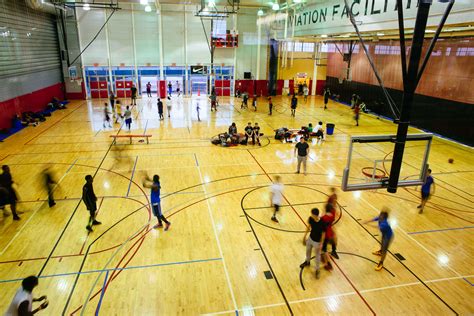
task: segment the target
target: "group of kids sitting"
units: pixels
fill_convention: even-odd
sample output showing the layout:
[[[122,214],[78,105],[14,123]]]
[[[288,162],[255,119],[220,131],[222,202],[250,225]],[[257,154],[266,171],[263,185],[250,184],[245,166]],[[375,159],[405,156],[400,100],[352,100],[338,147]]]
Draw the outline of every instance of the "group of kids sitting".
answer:
[[[323,141],[324,137],[323,122],[319,121],[315,128],[312,124],[313,123],[309,123],[308,126],[302,126],[301,129],[289,129],[285,127],[282,127],[276,130],[275,131],[275,139],[280,140],[287,142],[292,142],[292,140],[296,140],[297,136],[303,137],[307,141],[311,137],[316,137],[318,143]]]
[[[244,130],[244,133],[238,133],[236,124],[233,122],[229,127],[227,133],[220,133],[217,137],[213,138],[212,143],[217,145],[219,144],[223,146],[235,146],[239,144],[243,145],[247,145],[251,139],[253,145],[257,144],[261,147],[260,138],[264,134],[260,132],[260,128],[257,122],[253,126],[250,121]]]

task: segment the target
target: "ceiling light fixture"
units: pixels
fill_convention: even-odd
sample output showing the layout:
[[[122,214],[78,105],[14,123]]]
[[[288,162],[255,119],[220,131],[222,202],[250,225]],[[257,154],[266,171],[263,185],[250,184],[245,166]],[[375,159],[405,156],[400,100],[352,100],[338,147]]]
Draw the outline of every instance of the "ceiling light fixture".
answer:
[[[145,12],[151,12],[152,10],[150,6],[148,5],[146,5],[145,8]]]
[[[148,0],[140,0],[140,4],[143,5],[148,5]]]
[[[278,3],[279,2],[275,2],[272,6],[272,10],[276,11],[280,9],[280,7]]]
[[[378,36],[383,36],[386,34],[379,32],[375,34]]]
[[[263,16],[264,14],[263,10],[261,9],[260,8],[257,12],[258,17],[259,16]]]
[[[90,10],[90,5],[87,3],[86,2],[83,6],[83,10],[88,11]]]
[[[325,34],[322,34],[321,36],[322,38],[326,38],[329,36]]]
[[[211,7],[215,7],[215,1],[213,0],[209,0],[208,2],[208,6]]]

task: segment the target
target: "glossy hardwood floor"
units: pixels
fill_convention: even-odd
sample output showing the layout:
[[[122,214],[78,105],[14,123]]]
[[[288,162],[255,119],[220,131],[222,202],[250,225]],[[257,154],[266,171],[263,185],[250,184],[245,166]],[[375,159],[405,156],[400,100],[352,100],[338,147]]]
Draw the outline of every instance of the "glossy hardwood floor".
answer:
[[[35,295],[47,295],[51,305],[39,314],[50,315],[194,315],[201,314],[286,315],[351,314],[468,315],[474,313],[474,162],[473,149],[437,138],[433,142],[429,159],[437,187],[423,214],[418,214],[419,192],[413,188],[399,189],[395,195],[384,191],[338,192],[342,215],[337,225],[339,260],[333,260],[333,272],[323,270],[318,281],[314,274],[314,262],[301,273],[299,265],[306,258],[302,237],[311,208],[324,206],[331,186],[340,186],[342,171],[346,163],[350,135],[394,134],[396,124],[362,113],[359,127],[355,127],[349,107],[331,102],[328,110],[323,110],[321,97],[310,98],[306,104],[301,100],[295,118],[290,117],[289,98],[276,97],[274,115],[268,116],[266,102],[260,99],[258,112],[240,108],[240,100],[221,98],[218,113],[211,112],[206,98],[174,98],[172,104],[171,118],[159,121],[155,98],[142,98],[133,109],[132,134],[153,134],[148,145],[135,140],[131,146],[125,138],[112,147],[110,135],[130,133],[119,124],[103,129],[103,100],[72,102],[66,110],[56,111],[45,123],[24,129],[0,144],[0,164],[9,164],[21,199],[19,206],[21,221],[13,222],[12,216],[0,217],[0,311],[5,311],[23,277],[41,274]],[[294,128],[319,121],[336,123],[336,132],[321,144],[311,143],[307,175],[295,174],[296,160],[293,156],[293,145],[275,140],[273,130],[283,126]],[[210,144],[211,137],[225,131],[233,121],[242,132],[247,122],[258,122],[264,134],[261,147],[252,145],[224,148]],[[384,205],[391,209],[390,220],[395,236],[382,271],[374,271],[376,258],[371,252],[379,248],[377,227],[361,223],[375,216]],[[149,208],[149,190],[142,187],[144,174],[161,176],[163,212],[172,223],[169,231],[152,229],[156,222]],[[86,174],[95,175],[94,185],[100,207],[98,218],[103,223],[90,234],[85,230],[88,214],[80,198]],[[269,187],[275,174],[281,175],[286,187],[278,224],[271,221]],[[50,165],[59,184],[55,191],[57,205],[49,209],[40,174]],[[383,155],[391,154],[391,146],[385,146]],[[196,112],[197,103],[200,108],[200,122]],[[415,151],[408,159],[417,159]]]

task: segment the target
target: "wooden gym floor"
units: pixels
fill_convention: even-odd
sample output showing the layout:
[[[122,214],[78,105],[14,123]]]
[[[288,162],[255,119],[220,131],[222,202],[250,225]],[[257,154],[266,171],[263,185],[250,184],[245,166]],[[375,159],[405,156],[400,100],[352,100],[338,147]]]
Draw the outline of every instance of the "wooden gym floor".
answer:
[[[24,276],[41,274],[35,295],[48,295],[50,306],[41,314],[170,315],[222,314],[265,315],[355,314],[362,315],[424,314],[441,315],[474,313],[474,199],[474,164],[473,149],[437,138],[432,143],[430,162],[437,187],[423,214],[418,214],[419,192],[415,188],[399,189],[396,195],[384,191],[338,192],[343,215],[337,223],[339,260],[333,260],[334,272],[322,271],[319,281],[314,277],[314,262],[300,274],[299,264],[305,259],[305,248],[302,244],[304,225],[312,207],[323,207],[331,186],[339,187],[346,160],[350,134],[395,134],[396,124],[365,114],[361,114],[361,126],[355,127],[349,107],[331,102],[327,111],[323,110],[321,97],[313,97],[305,105],[301,99],[295,118],[290,117],[289,98],[276,97],[274,116],[267,116],[267,103],[260,99],[258,112],[240,109],[240,100],[222,98],[218,113],[211,113],[205,98],[174,100],[171,119],[157,120],[156,99],[142,98],[133,110],[132,134],[153,134],[149,144],[124,140],[112,147],[109,135],[129,133],[118,125],[104,129],[102,125],[102,101],[76,101],[38,126],[25,129],[0,144],[0,164],[9,164],[21,198],[21,222],[12,222],[12,215],[0,218],[0,312],[5,310]],[[335,134],[321,145],[312,143],[307,175],[296,175],[293,146],[273,139],[273,129],[283,126],[295,128],[319,121],[336,123]],[[265,136],[261,146],[218,147],[210,143],[209,138],[226,130],[230,122],[236,122],[240,132],[248,121],[259,123]],[[374,271],[376,257],[370,254],[379,247],[377,225],[362,225],[361,221],[375,216],[382,206],[388,206],[395,237],[385,263],[386,270]],[[149,191],[141,186],[144,173],[161,175],[162,207],[172,225],[169,231],[152,229],[155,221],[149,210]],[[85,226],[89,215],[80,199],[85,174],[96,174],[94,184],[100,207],[98,218],[103,224],[88,236]],[[269,193],[272,175],[281,174],[285,187],[285,203],[279,215],[280,224],[272,223]],[[41,185],[41,171],[51,164],[59,184],[55,192],[57,205],[50,209],[46,201],[46,191]],[[202,122],[197,121],[195,108],[199,101]],[[390,154],[390,145],[383,154]]]

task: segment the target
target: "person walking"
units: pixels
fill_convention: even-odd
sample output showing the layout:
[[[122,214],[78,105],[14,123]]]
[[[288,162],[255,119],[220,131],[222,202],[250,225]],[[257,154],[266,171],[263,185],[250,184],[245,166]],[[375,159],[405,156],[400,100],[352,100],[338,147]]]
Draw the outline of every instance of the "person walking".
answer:
[[[308,153],[309,155],[309,146],[307,142],[305,141],[304,137],[301,137],[299,142],[295,145],[294,153],[297,157],[297,169],[296,173],[300,174],[300,168],[301,164],[303,164],[304,172],[305,176],[307,168],[306,168]]]
[[[148,97],[152,97],[151,90],[152,85],[151,84],[149,81],[146,85],[146,89],[147,95]]]
[[[319,279],[320,275],[320,266],[321,256],[322,242],[325,237],[325,225],[319,216],[319,209],[314,207],[311,211],[311,215],[308,219],[308,223],[307,228],[305,234],[303,238],[303,244],[306,245],[306,259],[300,266],[302,269],[310,265],[311,256],[313,248],[314,248],[316,252],[315,256],[316,268],[316,278]],[[309,239],[306,237],[310,231]]]
[[[136,105],[137,91],[137,89],[134,83],[131,88],[131,99],[132,105]]]
[[[176,81],[176,91],[178,95],[179,98],[180,95],[180,85],[179,81]]]
[[[269,115],[273,115],[272,114],[273,105],[271,96],[268,97],[269,114]]]
[[[87,174],[85,178],[86,182],[83,187],[82,199],[86,207],[90,214],[89,220],[86,228],[89,232],[93,232],[92,226],[101,224],[102,223],[96,220],[97,204],[97,198],[94,192],[93,185],[93,177]]]
[[[254,94],[252,102],[252,106],[254,107],[254,111],[257,111],[257,96],[255,95]]]
[[[381,257],[380,260],[375,269],[376,271],[380,271],[383,267],[383,263],[386,257],[387,252],[390,245],[393,239],[393,232],[391,227],[388,221],[388,216],[389,212],[388,208],[384,207],[378,216],[372,219],[365,222],[366,223],[377,221],[379,229],[382,235],[381,240],[381,246],[380,250],[373,252],[373,254]]]
[[[114,95],[113,91],[111,91],[110,94],[109,98],[110,104],[112,111],[113,112],[115,112],[115,93]]]
[[[169,119],[170,117],[172,107],[172,103],[171,100],[167,100],[166,102],[168,117]]]
[[[276,219],[276,215],[279,210],[282,203],[284,185],[281,182],[281,177],[277,175],[274,179],[276,179],[275,180],[271,187],[271,203],[274,208],[274,212],[272,218],[271,216],[271,220],[277,223],[279,222],[277,218]]]
[[[172,92],[172,85],[171,81],[169,81],[168,86],[168,95],[171,96]]]
[[[158,100],[157,105],[158,109],[158,112],[160,120],[164,120],[163,109],[163,103],[159,97]]]
[[[309,93],[309,89],[307,85],[305,83],[303,87],[304,102],[305,102],[306,104]]]
[[[2,202],[3,206],[9,204],[13,215],[13,220],[21,220],[16,211],[16,207],[18,199],[18,195],[13,187],[14,182],[11,175],[9,165],[2,165],[2,174],[0,174],[0,187],[3,193],[2,196],[4,197],[0,199],[4,201]]]
[[[120,101],[121,100],[117,100],[116,105],[116,114],[115,123],[118,123],[120,119],[121,122],[123,117],[122,114],[122,107]]]
[[[107,103],[104,103],[104,118],[103,125],[104,129],[106,127],[106,123],[108,123],[108,127],[110,128],[112,127],[111,123],[110,112]]]
[[[295,113],[297,105],[298,100],[297,99],[296,94],[293,94],[291,101],[291,116],[295,117]]]
[[[326,88],[324,91],[323,98],[324,96],[324,109],[327,109],[327,105],[329,100],[330,92],[329,88]]]
[[[217,112],[216,101],[217,103],[217,97],[215,93],[216,92],[212,92],[210,97],[211,103],[211,111],[212,113],[213,109]]]
[[[22,280],[22,284],[15,294],[4,316],[16,316],[33,315],[39,312],[39,311],[47,308],[49,304],[47,300],[47,296],[44,295],[38,298],[33,298],[33,293],[34,288],[38,285],[38,277],[34,276],[30,276]],[[33,310],[33,302],[42,302],[39,307]]]
[[[359,103],[356,103],[354,106],[354,110],[353,108],[354,114],[354,118],[356,122],[356,126],[359,126],[359,119],[360,111],[360,107]]]
[[[124,114],[125,122],[127,127],[129,131],[131,130],[132,116],[129,106],[127,106],[125,111]]]
[[[56,180],[55,182],[53,174],[51,168],[52,167],[48,167],[44,170],[43,174],[44,184],[47,190],[48,194],[48,204],[50,208],[56,205],[53,194],[54,188],[55,184],[56,186]]]
[[[160,179],[158,175],[154,175],[152,180],[147,175],[143,181],[143,187],[151,189],[150,198],[152,206],[153,214],[157,218],[158,222],[153,228],[157,229],[163,227],[162,221],[165,222],[165,226],[164,230],[167,231],[171,224],[165,217],[162,213],[161,204],[160,193],[161,187],[160,183]]]
[[[419,214],[422,214],[425,206],[427,202],[431,195],[435,193],[435,186],[434,179],[431,175],[432,170],[428,168],[427,176],[421,188],[421,204],[416,208],[419,208]]]

